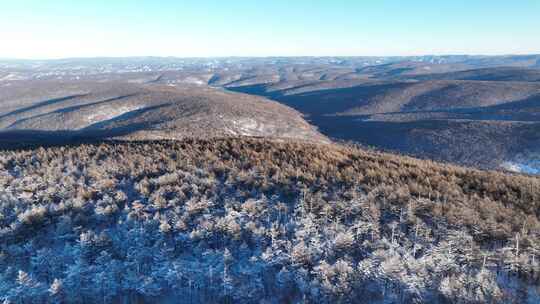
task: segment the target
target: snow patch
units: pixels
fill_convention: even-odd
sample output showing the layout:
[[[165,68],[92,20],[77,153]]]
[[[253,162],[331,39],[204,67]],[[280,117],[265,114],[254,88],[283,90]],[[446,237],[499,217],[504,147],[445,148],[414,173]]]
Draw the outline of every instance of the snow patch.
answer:
[[[517,162],[507,161],[501,164],[502,168],[512,172],[530,174],[536,174],[534,175],[540,174],[540,160],[532,160],[524,163],[522,162]]]
[[[195,77],[188,77],[182,80],[184,81],[181,82],[192,84],[201,85],[205,85],[206,83],[202,80]]]
[[[234,132],[240,135],[247,136],[251,136],[264,135],[266,130],[268,131],[266,127],[262,124],[258,123],[255,119],[251,118],[240,118],[242,119],[231,120],[234,129],[238,131]]]
[[[23,76],[12,73],[0,78],[0,81],[7,81],[20,80],[24,80],[27,79]]]
[[[130,79],[127,81],[128,83],[143,84],[149,81],[149,79],[144,78],[141,78],[137,79]]]
[[[123,106],[116,108],[107,108],[102,110],[98,110],[98,111],[86,117],[87,123],[92,124],[97,123],[102,121],[109,120],[122,115],[126,113],[138,110],[145,106],[137,105],[135,106]]]

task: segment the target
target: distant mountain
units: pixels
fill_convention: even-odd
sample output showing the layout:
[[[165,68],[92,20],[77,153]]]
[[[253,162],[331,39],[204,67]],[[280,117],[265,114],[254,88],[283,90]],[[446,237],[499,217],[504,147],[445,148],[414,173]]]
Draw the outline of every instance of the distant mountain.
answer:
[[[55,77],[68,78],[72,76],[83,76],[107,73],[158,72],[171,71],[177,71],[195,73],[210,73],[214,72],[227,73],[241,72],[253,76],[254,74],[261,75],[261,71],[280,74],[294,72],[311,71],[317,74],[323,70],[332,75],[335,71],[350,72],[365,74],[369,71],[377,71],[377,75],[394,76],[404,73],[415,74],[438,73],[462,70],[492,67],[505,67],[536,68],[540,67],[540,55],[477,56],[461,55],[449,55],[447,56],[410,56],[336,57],[256,57],[192,58],[158,57],[97,58],[73,58],[53,60],[0,60],[0,70],[7,69],[30,78],[46,78]]]

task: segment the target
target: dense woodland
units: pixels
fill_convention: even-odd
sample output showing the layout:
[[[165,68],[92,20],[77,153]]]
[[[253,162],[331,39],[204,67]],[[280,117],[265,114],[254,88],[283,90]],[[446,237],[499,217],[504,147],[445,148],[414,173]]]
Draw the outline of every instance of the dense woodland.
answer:
[[[0,152],[0,299],[7,303],[191,303],[211,302],[236,303],[540,303],[540,178],[474,170],[344,146],[239,138],[232,139],[143,142],[107,142]]]

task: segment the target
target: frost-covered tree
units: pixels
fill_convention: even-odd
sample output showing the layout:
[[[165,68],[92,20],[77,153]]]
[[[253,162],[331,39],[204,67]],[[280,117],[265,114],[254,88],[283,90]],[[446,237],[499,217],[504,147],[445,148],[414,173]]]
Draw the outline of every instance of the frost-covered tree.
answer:
[[[50,302],[56,304],[58,304],[65,303],[66,299],[66,293],[65,288],[62,281],[58,279],[54,279],[48,290],[49,294],[48,297]]]

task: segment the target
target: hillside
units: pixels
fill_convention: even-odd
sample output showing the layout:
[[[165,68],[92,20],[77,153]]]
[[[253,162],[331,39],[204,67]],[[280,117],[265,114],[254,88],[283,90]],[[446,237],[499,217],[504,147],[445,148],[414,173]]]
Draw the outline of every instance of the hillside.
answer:
[[[496,106],[513,103],[536,100],[540,97],[540,83],[529,82],[479,81],[440,80],[442,81],[430,81],[366,82],[360,85],[340,87],[341,83],[336,83],[334,88],[321,88],[313,85],[305,87],[300,91],[289,88],[276,90],[272,84],[265,87],[246,87],[230,88],[234,90],[244,92],[252,92],[269,96],[310,115],[330,115],[334,114],[347,115],[367,115],[403,112],[415,112],[469,110]]]
[[[239,138],[224,139],[141,142],[108,142],[0,152],[0,299],[17,303],[37,302],[52,294],[50,301],[65,302],[95,301],[153,303],[183,300],[187,302],[270,303],[310,302],[428,303],[533,303],[539,300],[540,178],[481,171],[337,145]]]
[[[428,75],[417,76],[416,79],[428,80],[426,79],[435,80],[435,79],[442,80],[467,80],[490,81],[519,81],[536,82],[540,81],[540,69],[536,68],[503,67],[491,67],[489,68],[484,68],[461,71],[444,73],[436,73]]]
[[[504,169],[531,168],[517,171],[533,173],[539,172],[538,162],[540,135],[540,82],[526,81],[436,80],[372,80],[359,81],[329,81],[305,84],[270,84],[228,88],[229,90],[266,96],[298,110],[324,134],[334,139],[352,141],[365,145],[427,158],[483,168]],[[515,69],[498,69],[500,78],[505,72],[508,77],[515,77]],[[437,79],[437,73],[428,76]],[[509,163],[518,165],[508,167]]]
[[[1,92],[0,113],[0,144],[9,142],[11,138],[29,138],[21,141],[34,141],[34,138],[48,138],[91,138],[158,139],[178,139],[186,137],[261,136],[279,138],[292,138],[315,141],[327,141],[313,127],[303,120],[301,114],[287,107],[260,97],[238,94],[208,87],[195,87],[187,85],[179,87],[175,87],[153,84],[138,84],[127,81],[91,82],[20,82]]]

